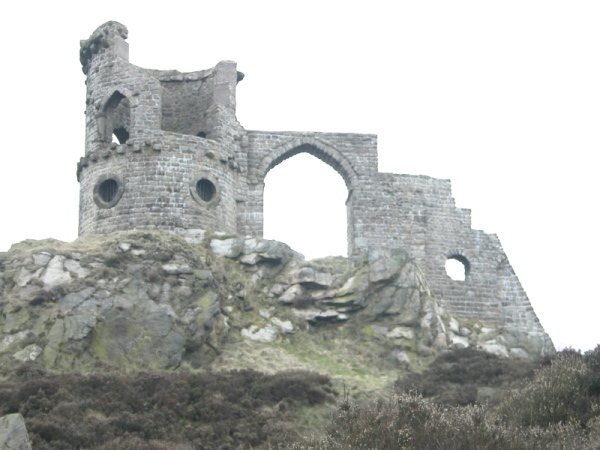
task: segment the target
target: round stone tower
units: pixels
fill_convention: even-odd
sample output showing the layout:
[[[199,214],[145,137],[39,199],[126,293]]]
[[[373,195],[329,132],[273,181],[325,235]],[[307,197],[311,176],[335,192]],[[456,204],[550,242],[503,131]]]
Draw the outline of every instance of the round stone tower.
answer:
[[[223,61],[211,69],[188,73],[144,69],[128,63],[127,28],[118,22],[109,22],[99,27],[87,40],[81,42],[80,59],[87,78],[85,155],[78,164],[77,175],[80,186],[80,209],[79,234],[102,234],[131,229],[161,229],[174,231],[212,228],[228,232],[236,232],[236,201],[238,178],[242,170],[238,161],[248,143],[245,131],[235,118],[235,88],[244,75],[237,71],[235,62]]]

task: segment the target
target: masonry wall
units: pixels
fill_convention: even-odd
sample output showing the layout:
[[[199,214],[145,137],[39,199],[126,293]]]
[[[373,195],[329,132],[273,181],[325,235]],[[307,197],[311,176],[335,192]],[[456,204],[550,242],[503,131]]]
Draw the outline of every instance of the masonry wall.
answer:
[[[237,121],[235,114],[235,88],[243,76],[233,62],[225,61],[211,69],[188,73],[142,69],[129,63],[125,27],[111,21],[99,28],[82,46],[82,65],[87,76],[86,151],[78,166],[78,178],[81,185],[79,234],[109,233],[120,230],[157,228],[174,231],[210,229],[262,237],[264,180],[269,171],[283,161],[299,153],[306,152],[320,159],[338,172],[348,187],[347,210],[348,252],[351,257],[380,248],[406,248],[423,270],[436,296],[457,317],[485,321],[509,328],[529,339],[548,340],[517,277],[512,269],[497,237],[471,228],[470,210],[455,207],[450,181],[423,176],[403,175],[378,172],[376,135],[336,133],[247,131]],[[445,264],[449,258],[463,262],[468,273],[464,281],[453,281],[446,273]],[[121,144],[111,142],[112,131],[120,136]]]

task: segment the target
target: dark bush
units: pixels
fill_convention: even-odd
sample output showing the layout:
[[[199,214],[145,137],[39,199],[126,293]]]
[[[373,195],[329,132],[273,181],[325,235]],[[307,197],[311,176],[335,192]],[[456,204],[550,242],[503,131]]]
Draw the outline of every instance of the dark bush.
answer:
[[[572,424],[556,425],[545,428],[527,428],[509,425],[501,422],[482,405],[455,408],[433,403],[414,393],[401,393],[388,402],[362,407],[353,404],[346,398],[341,404],[322,438],[310,438],[289,447],[299,449],[442,449],[446,450],[485,449],[511,450],[516,449],[593,449],[598,448],[600,433],[588,434]]]
[[[499,409],[501,415],[506,422],[521,426],[532,426],[547,427],[554,424],[563,424],[574,423],[584,428],[588,427],[591,420],[600,416],[600,403],[597,388],[600,377],[599,363],[600,346],[582,356],[578,351],[566,350],[559,353],[550,366],[542,368],[536,373],[534,378],[521,389],[513,392],[504,400]]]
[[[17,368],[10,374],[9,381],[0,381],[0,416],[18,411],[24,416],[34,449],[66,448],[137,448],[141,449],[255,447],[263,444],[268,440],[284,440],[293,434],[294,413],[301,406],[321,403],[331,397],[330,379],[310,372],[283,372],[273,375],[267,375],[251,370],[193,374],[144,372],[131,375],[112,373],[86,375],[72,374],[53,374],[40,370]],[[274,408],[283,400],[287,408]]]
[[[457,406],[463,406],[471,404],[487,402],[498,403],[504,392],[509,388],[518,386],[534,375],[536,369],[546,361],[534,363],[530,361],[506,359],[483,351],[470,348],[452,350],[439,355],[423,373],[416,373],[410,374],[396,381],[395,386],[397,392],[409,390],[416,390],[427,398],[431,398],[434,402]],[[487,395],[479,394],[484,391]]]

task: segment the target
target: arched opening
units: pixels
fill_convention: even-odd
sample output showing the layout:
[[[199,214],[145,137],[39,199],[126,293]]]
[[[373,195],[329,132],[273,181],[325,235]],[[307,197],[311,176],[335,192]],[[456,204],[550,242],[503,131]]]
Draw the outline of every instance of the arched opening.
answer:
[[[470,264],[468,260],[464,256],[460,255],[451,255],[447,260],[445,264],[445,269],[447,274],[452,280],[459,281],[464,281],[468,275],[470,270]]]
[[[109,142],[116,142],[120,144],[126,143],[129,138],[130,120],[130,103],[128,99],[118,91],[115,91],[106,103],[104,111],[105,122],[104,139]]]
[[[333,168],[310,154],[300,153],[287,159],[269,171],[265,178],[264,201],[264,237],[284,242],[309,259],[328,256],[347,255],[347,219],[345,202],[349,192],[343,178]]]

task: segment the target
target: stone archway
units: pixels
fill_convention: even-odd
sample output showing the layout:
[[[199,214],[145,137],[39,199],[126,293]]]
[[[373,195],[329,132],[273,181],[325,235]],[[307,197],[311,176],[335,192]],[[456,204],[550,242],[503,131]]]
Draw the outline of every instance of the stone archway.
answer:
[[[335,170],[342,178],[346,186],[348,194],[346,201],[346,218],[348,254],[352,254],[354,246],[351,240],[354,225],[351,220],[351,211],[353,194],[358,184],[358,175],[348,159],[336,148],[320,139],[308,136],[294,138],[273,148],[263,150],[260,162],[250,169],[252,181],[249,183],[244,204],[238,204],[238,232],[245,234],[263,236],[264,214],[263,206],[264,202],[264,184],[265,178],[269,171],[282,162],[301,153],[307,153],[317,158]]]
[[[305,152],[314,156],[330,166],[341,175],[348,189],[350,196],[357,182],[356,172],[348,160],[337,150],[333,147],[319,140],[312,138],[299,138],[281,145],[273,149],[263,158],[258,166],[257,171],[258,179],[263,182],[268,172],[274,167],[287,159],[300,153]]]

